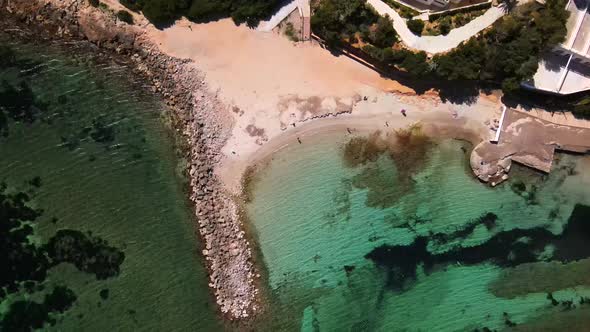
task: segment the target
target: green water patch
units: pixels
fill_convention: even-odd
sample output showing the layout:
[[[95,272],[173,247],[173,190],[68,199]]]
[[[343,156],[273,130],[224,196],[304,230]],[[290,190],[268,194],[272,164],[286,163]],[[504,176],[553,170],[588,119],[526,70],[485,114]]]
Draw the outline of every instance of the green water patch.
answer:
[[[401,197],[412,190],[414,184],[413,175],[420,171],[428,159],[430,149],[434,146],[434,142],[428,137],[422,133],[420,126],[415,125],[409,128],[384,133],[377,131],[365,137],[353,137],[344,145],[343,158],[346,165],[353,167],[369,166],[363,167],[361,172],[352,179],[352,183],[357,189],[368,189],[367,206],[385,208],[393,206]]]
[[[563,289],[571,288],[577,286],[590,287],[590,259],[587,258],[576,261],[565,263],[558,261],[528,263],[517,266],[511,269],[503,270],[500,276],[489,285],[490,291],[498,297],[513,298],[531,293],[537,293],[541,292],[550,293]],[[530,280],[535,280],[535,282],[530,282]]]
[[[5,43],[0,52],[10,52],[9,60],[1,59],[0,80],[9,84],[0,87],[0,93],[11,98],[0,100],[0,111],[7,116],[7,135],[0,138],[0,175],[9,184],[7,193],[23,192],[31,198],[20,205],[16,197],[10,202],[43,212],[35,221],[28,221],[9,233],[20,238],[20,246],[33,253],[25,267],[35,268],[32,278],[24,274],[14,288],[0,303],[0,318],[12,322],[27,322],[36,329],[42,323],[44,330],[223,330],[208,284],[207,271],[200,255],[199,239],[195,232],[193,213],[184,190],[186,184],[171,128],[166,127],[165,106],[155,97],[145,93],[144,83],[130,75],[129,68],[94,57],[84,43],[63,45]],[[11,112],[18,114],[34,114],[32,122],[25,116],[11,116]]]
[[[382,149],[339,134],[323,134],[279,151],[268,164],[257,173],[247,210],[268,271],[269,291],[276,295],[272,306],[279,312],[272,329],[293,330],[335,330],[416,331],[499,330],[527,324],[544,313],[559,315],[546,293],[551,292],[561,307],[589,295],[589,289],[572,276],[567,282],[546,280],[545,284],[554,285],[519,291],[517,284],[502,282],[510,272],[528,264],[564,264],[585,263],[588,252],[582,245],[588,236],[583,212],[589,201],[586,159],[564,155],[555,161],[553,173],[546,177],[515,165],[512,180],[493,189],[476,181],[468,169],[468,145],[461,141],[445,140],[429,143],[419,166],[411,167],[409,179],[400,179],[398,163]],[[514,192],[513,183],[523,181],[525,190]],[[389,195],[397,186],[405,187],[403,194]],[[539,277],[531,274],[529,282],[534,284]],[[534,184],[534,204],[529,198]],[[582,310],[583,306],[576,305],[570,311]],[[279,319],[287,311],[289,319]],[[361,157],[348,159],[352,154]]]
[[[547,260],[555,260],[566,263],[590,257],[590,248],[586,245],[590,237],[590,206],[576,205],[567,225],[561,234],[555,235],[542,227],[529,229],[515,229],[499,232],[480,245],[464,247],[456,246],[444,252],[433,253],[428,249],[429,241],[446,242],[450,240],[464,239],[473,232],[475,224],[469,222],[464,229],[447,234],[434,233],[428,236],[419,236],[409,245],[383,245],[373,250],[365,256],[387,271],[388,286],[395,290],[402,289],[409,279],[415,280],[418,266],[422,267],[427,273],[431,272],[434,266],[440,267],[448,264],[471,265],[490,262],[501,267],[512,267],[527,263],[538,261],[539,255],[547,247],[552,247],[552,254],[541,258]]]
[[[6,183],[0,183],[0,248],[4,254],[0,259],[0,264],[3,268],[0,274],[0,298],[8,308],[0,320],[1,330],[18,331],[42,328],[45,324],[56,325],[56,315],[66,312],[78,298],[72,290],[64,286],[55,286],[51,292],[46,293],[42,303],[26,299],[13,301],[14,297],[24,293],[34,297],[38,291],[43,292],[46,288],[49,269],[61,263],[73,264],[81,271],[95,275],[97,279],[106,279],[119,275],[119,268],[124,259],[124,254],[116,248],[109,246],[103,239],[92,237],[75,230],[63,229],[52,236],[46,244],[38,245],[29,239],[35,236],[33,224],[43,217],[43,210],[31,207],[31,194],[35,195],[33,190],[27,192],[9,190]],[[30,181],[34,185],[41,183],[38,177]],[[49,218],[43,218],[46,223]]]

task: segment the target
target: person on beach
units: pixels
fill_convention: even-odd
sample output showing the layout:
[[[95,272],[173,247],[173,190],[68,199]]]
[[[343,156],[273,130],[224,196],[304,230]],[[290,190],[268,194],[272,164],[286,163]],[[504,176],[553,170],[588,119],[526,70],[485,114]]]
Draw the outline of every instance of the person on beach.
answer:
[[[388,126],[389,128],[389,125],[387,121],[385,123],[387,128]]]
[[[401,113],[405,118],[407,116],[406,111],[407,110],[403,109],[402,108]]]
[[[352,133],[350,129],[350,128],[347,127],[347,131],[350,135]]]
[[[297,139],[297,140],[299,144],[302,144],[301,140],[298,136]]]

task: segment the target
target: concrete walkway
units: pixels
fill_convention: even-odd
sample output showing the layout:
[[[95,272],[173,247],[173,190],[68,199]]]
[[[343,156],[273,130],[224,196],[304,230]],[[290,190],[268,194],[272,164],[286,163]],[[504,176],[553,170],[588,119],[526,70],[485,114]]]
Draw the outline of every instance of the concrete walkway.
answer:
[[[298,7],[299,1],[297,0],[292,0],[279,9],[269,20],[260,22],[257,28],[258,31],[269,32],[273,29],[281,22],[287,17]]]
[[[457,47],[460,43],[467,40],[492,24],[506,13],[503,7],[492,7],[482,15],[473,20],[464,26],[452,30],[447,36],[417,36],[409,30],[404,19],[391,7],[381,0],[366,0],[381,16],[389,15],[393,22],[394,27],[404,44],[410,48],[426,52],[431,54],[445,52]]]

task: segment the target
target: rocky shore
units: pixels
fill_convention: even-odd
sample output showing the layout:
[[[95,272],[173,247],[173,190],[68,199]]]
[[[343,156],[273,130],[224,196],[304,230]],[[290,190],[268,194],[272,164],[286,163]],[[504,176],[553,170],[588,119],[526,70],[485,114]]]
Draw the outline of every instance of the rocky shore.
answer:
[[[96,54],[110,61],[116,61],[129,67],[136,76],[143,77],[154,93],[161,95],[170,109],[175,129],[184,138],[185,146],[186,169],[190,180],[190,200],[194,203],[195,213],[199,231],[204,243],[202,250],[208,264],[210,279],[209,285],[214,293],[221,312],[229,319],[241,319],[252,316],[259,307],[258,289],[255,284],[258,275],[252,262],[252,253],[240,220],[238,207],[231,196],[225,191],[214,171],[222,156],[220,151],[230,134],[233,123],[227,107],[223,105],[209,89],[204,79],[204,75],[195,68],[191,61],[172,58],[160,52],[157,47],[144,37],[141,29],[118,21],[112,13],[107,10],[90,7],[85,0],[0,0],[0,27],[6,33],[20,38],[53,40],[63,42],[84,41],[96,49]]]

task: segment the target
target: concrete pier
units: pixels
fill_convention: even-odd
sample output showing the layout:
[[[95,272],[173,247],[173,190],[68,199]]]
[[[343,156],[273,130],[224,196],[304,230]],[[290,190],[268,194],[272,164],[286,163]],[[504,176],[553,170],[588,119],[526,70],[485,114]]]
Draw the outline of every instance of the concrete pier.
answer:
[[[478,178],[495,186],[508,178],[508,173],[513,161],[546,173],[550,172],[556,150],[580,153],[590,153],[590,129],[556,124],[513,109],[507,109],[503,115],[503,119],[497,133],[498,141],[483,141],[474,148],[470,160],[471,167]]]

